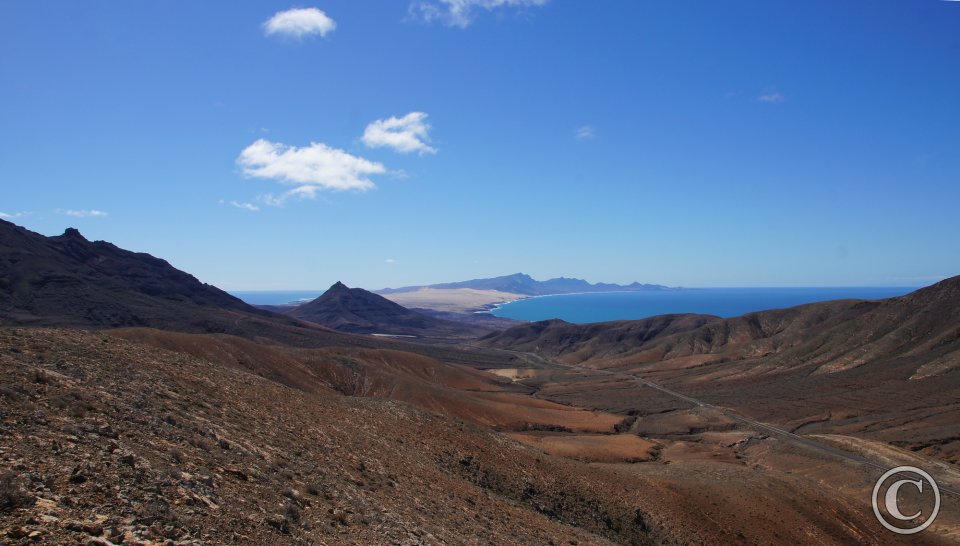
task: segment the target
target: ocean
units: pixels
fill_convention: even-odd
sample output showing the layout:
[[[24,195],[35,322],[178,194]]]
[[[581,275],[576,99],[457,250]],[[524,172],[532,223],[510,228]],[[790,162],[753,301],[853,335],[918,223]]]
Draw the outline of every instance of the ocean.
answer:
[[[716,315],[726,318],[756,311],[789,307],[809,303],[839,299],[878,299],[904,295],[917,289],[914,287],[840,287],[836,288],[711,288],[658,290],[650,291],[571,294],[533,297],[501,305],[491,311],[493,315],[517,320],[536,321],[558,318],[568,322],[581,323],[640,319],[662,314],[683,313],[694,313]]]
[[[238,298],[251,305],[282,305],[294,303],[301,303],[312,300],[323,294],[326,290],[317,290],[311,291],[305,290],[303,291],[231,291],[230,294]]]

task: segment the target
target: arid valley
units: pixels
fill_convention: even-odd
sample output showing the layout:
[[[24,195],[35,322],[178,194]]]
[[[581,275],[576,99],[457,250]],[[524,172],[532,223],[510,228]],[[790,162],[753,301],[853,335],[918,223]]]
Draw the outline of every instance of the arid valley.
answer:
[[[419,330],[419,337],[388,338],[333,330],[319,324],[250,307],[152,258],[72,233],[49,239],[3,222],[3,279],[2,385],[3,535],[13,543],[165,544],[368,543],[633,543],[895,543],[899,538],[880,527],[870,508],[870,492],[882,469],[907,464],[930,470],[944,491],[937,523],[910,543],[950,544],[960,540],[957,503],[960,411],[958,373],[960,280],[952,279],[893,300],[829,302],[726,319],[701,315],[660,316],[640,321],[576,325],[554,320],[476,334],[484,326],[421,316],[370,292],[335,286],[315,302],[316,320],[365,318],[372,329],[401,324]]]

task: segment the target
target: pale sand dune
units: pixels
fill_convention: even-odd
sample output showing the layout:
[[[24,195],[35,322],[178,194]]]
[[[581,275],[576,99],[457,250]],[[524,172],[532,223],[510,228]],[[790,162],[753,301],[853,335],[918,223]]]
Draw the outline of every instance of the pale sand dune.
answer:
[[[462,313],[471,312],[483,309],[495,304],[521,299],[527,296],[492,290],[481,290],[465,288],[461,289],[447,289],[421,288],[415,291],[389,294],[382,295],[386,298],[398,304],[408,308],[424,308],[447,312]]]

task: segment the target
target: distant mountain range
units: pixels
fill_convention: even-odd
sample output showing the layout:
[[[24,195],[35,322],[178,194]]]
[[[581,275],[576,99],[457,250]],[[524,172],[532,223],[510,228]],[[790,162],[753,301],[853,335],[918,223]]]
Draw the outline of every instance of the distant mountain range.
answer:
[[[398,288],[386,288],[375,292],[379,294],[389,294],[415,291],[423,288],[442,289],[463,289],[490,290],[530,296],[591,292],[636,291],[661,290],[670,290],[667,286],[652,284],[644,284],[637,282],[626,285],[622,285],[606,283],[591,283],[582,279],[559,277],[539,282],[523,272],[510,275],[497,277],[456,282],[417,286],[410,286]]]

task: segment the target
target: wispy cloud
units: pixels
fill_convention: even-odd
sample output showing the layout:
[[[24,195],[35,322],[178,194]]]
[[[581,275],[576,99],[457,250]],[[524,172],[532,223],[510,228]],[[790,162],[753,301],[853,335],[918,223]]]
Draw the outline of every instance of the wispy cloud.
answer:
[[[428,145],[430,125],[426,123],[427,114],[422,112],[412,112],[400,118],[392,117],[372,122],[365,129],[362,139],[365,145],[372,148],[379,147],[388,147],[400,153],[407,153],[416,152],[420,154],[434,154],[438,150]]]
[[[93,209],[57,209],[56,212],[64,215],[78,218],[99,217],[105,217],[109,214],[101,210]]]
[[[9,220],[16,219],[30,214],[29,212],[21,211],[20,212],[10,213],[0,212],[0,219]]]
[[[428,23],[438,21],[449,26],[464,28],[468,27],[474,20],[478,11],[482,10],[491,11],[502,8],[522,8],[539,7],[545,5],[549,0],[425,0],[412,2],[409,7],[409,14],[412,19],[423,21]]]
[[[772,92],[770,93],[764,94],[758,97],[758,101],[765,103],[772,104],[778,104],[784,102],[786,99],[785,95],[779,92]]]
[[[317,193],[324,190],[335,191],[355,190],[365,191],[376,187],[369,176],[386,173],[386,168],[381,164],[320,143],[313,143],[304,147],[291,146],[260,139],[243,150],[236,161],[246,176],[274,180],[292,188],[279,196],[267,195],[260,198],[265,204],[277,206],[294,197],[302,199],[315,197]]]
[[[596,138],[596,133],[594,128],[590,125],[584,125],[576,129],[575,135],[577,139],[582,140],[590,140]]]
[[[318,35],[323,38],[329,33],[336,29],[336,22],[320,9],[314,8],[297,8],[278,12],[262,24],[266,35],[280,35],[300,39],[312,35]]]
[[[260,210],[259,206],[252,203],[233,201],[233,200],[226,203],[236,208],[252,212],[256,212]],[[221,203],[225,202],[221,200]]]
[[[384,261],[388,264],[392,264],[391,265],[398,263],[399,262],[395,259],[391,258],[388,258]]]

